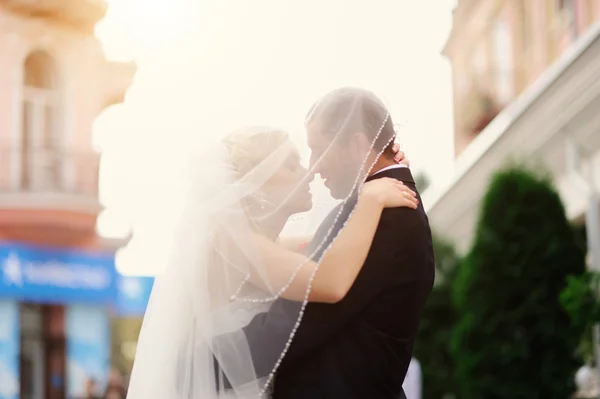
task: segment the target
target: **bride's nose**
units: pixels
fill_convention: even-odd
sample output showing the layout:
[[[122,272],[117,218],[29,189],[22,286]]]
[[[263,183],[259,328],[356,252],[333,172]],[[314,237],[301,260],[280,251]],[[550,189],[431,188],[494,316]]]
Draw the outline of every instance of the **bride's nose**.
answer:
[[[305,177],[309,184],[310,183],[314,180],[315,176],[315,173],[309,171],[307,168],[303,167],[302,168],[302,172]]]

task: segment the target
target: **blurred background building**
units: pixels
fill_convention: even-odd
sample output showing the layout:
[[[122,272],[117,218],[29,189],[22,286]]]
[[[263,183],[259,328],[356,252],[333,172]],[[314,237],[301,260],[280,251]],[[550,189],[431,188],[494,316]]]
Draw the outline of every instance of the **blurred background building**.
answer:
[[[600,0],[491,0],[487,1],[459,0],[455,9],[453,27],[443,51],[452,64],[454,100],[454,132],[456,173],[452,183],[441,189],[428,191],[426,201],[433,227],[442,235],[453,238],[459,250],[464,252],[473,237],[479,202],[493,173],[512,157],[546,165],[552,173],[570,218],[584,226],[585,215],[589,211],[589,189],[600,186],[600,62]]]
[[[101,207],[98,197],[99,154],[94,151],[91,132],[93,120],[107,107],[122,101],[135,71],[135,65],[107,62],[99,42],[94,36],[94,27],[107,11],[103,0],[64,0],[36,1],[10,0],[0,2],[0,272],[0,398],[64,398],[81,394],[86,379],[106,380],[110,356],[110,328],[109,313],[114,307],[118,286],[114,263],[114,252],[121,243],[101,239],[96,232],[96,219]]]

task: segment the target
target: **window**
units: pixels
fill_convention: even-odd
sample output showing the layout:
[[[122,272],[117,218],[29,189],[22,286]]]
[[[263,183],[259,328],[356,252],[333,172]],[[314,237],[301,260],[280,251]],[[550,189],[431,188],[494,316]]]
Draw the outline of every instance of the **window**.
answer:
[[[28,56],[23,65],[23,95],[21,141],[21,189],[43,189],[45,185],[50,185],[53,189],[60,182],[59,163],[60,159],[59,146],[59,136],[56,124],[57,120],[58,105],[57,84],[53,60],[45,52],[34,52]]]
[[[520,26],[521,32],[522,47],[524,51],[529,50],[531,46],[533,41],[532,28],[533,23],[531,9],[532,3],[528,1],[522,1],[521,4],[521,28]]]
[[[511,101],[514,95],[514,70],[513,51],[512,34],[510,25],[503,20],[498,20],[495,24],[493,30],[494,71],[494,79],[496,90],[497,98],[500,102],[505,104]]]
[[[573,36],[578,36],[577,26],[576,0],[557,0],[557,6],[560,18]]]
[[[482,42],[479,42],[476,46],[474,52],[472,53],[471,64],[472,70],[477,82],[480,82],[485,76],[486,71],[488,67],[487,63],[487,59],[484,46]]]

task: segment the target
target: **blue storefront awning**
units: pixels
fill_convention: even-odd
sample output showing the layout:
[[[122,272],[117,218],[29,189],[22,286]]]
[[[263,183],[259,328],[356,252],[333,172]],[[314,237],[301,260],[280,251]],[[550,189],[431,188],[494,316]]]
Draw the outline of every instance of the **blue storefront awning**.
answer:
[[[118,278],[117,309],[117,313],[121,316],[142,316],[146,309],[152,289],[154,281],[154,278],[141,276],[124,276],[120,275]]]
[[[0,248],[0,298],[11,298],[23,301],[47,303],[74,303],[107,304],[113,303],[117,295],[117,275],[112,254],[85,252],[67,249],[44,248],[21,244],[11,243],[1,243]]]
[[[123,276],[116,271],[113,254],[86,252],[68,249],[43,248],[30,245],[11,243],[0,243],[0,299],[10,299],[27,302],[67,304],[95,304],[108,306],[120,316],[142,316],[146,309],[154,281],[154,277],[136,276]]]

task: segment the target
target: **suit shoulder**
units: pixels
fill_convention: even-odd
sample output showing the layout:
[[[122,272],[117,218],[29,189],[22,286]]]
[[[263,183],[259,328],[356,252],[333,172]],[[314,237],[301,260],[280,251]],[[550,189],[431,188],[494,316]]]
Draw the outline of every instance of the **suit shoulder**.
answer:
[[[420,224],[427,225],[428,223],[426,216],[422,208],[413,209],[406,207],[398,207],[396,208],[388,208],[384,209],[381,216],[381,220],[382,224],[389,224],[391,223],[400,227],[407,224]]]
[[[421,250],[425,244],[430,244],[432,239],[431,235],[431,231],[428,219],[421,207],[416,209],[406,208],[388,208],[383,211],[377,231],[375,240],[389,243],[393,241],[398,249],[402,248],[402,251],[406,251],[408,247],[414,250]]]

